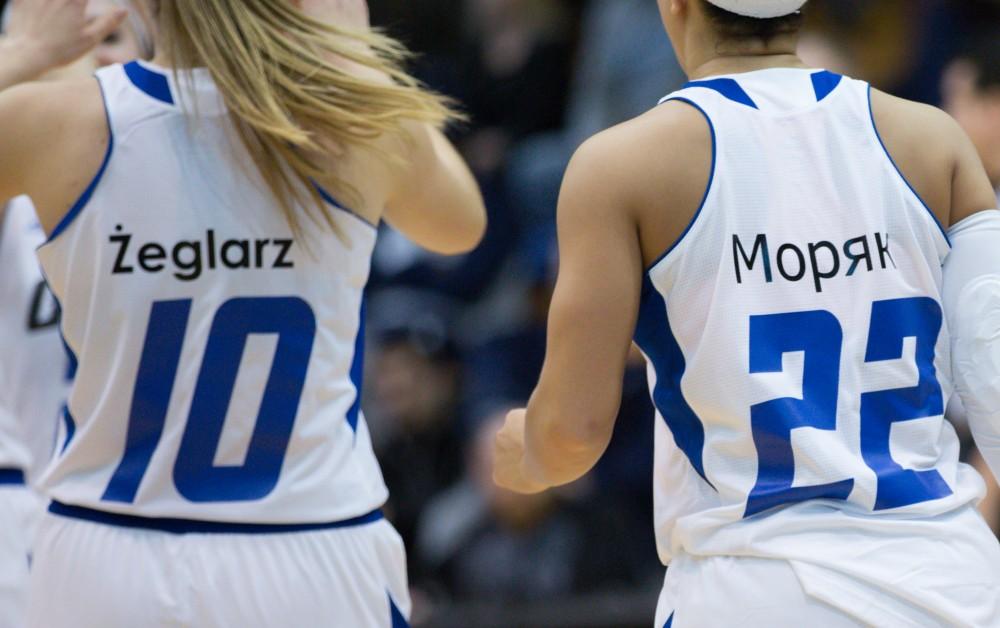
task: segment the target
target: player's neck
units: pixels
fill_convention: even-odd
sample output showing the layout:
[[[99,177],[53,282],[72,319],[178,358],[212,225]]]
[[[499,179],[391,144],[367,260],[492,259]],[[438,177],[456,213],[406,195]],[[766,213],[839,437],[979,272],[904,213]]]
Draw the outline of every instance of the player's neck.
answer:
[[[786,67],[793,68],[804,68],[808,67],[796,54],[798,35],[787,35],[778,37],[768,42],[757,40],[734,42],[701,40],[688,46],[686,56],[689,79],[695,80],[711,76],[742,73],[765,69]]]

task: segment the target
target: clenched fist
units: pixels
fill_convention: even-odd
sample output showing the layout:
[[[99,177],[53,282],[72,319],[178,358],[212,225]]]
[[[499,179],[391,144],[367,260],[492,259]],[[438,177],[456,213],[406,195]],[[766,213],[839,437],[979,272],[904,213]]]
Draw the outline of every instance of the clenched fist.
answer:
[[[505,423],[497,434],[495,441],[494,472],[494,480],[499,487],[523,494],[532,494],[544,491],[549,487],[532,480],[526,476],[523,462],[525,449],[525,431],[526,409],[516,409],[508,413]]]

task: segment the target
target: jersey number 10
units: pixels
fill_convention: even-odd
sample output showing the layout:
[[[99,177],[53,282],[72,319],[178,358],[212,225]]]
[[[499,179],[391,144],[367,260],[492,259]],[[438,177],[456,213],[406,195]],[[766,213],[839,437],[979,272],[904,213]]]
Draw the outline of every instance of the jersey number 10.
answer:
[[[315,315],[309,305],[299,298],[279,297],[271,298],[235,298],[224,303],[215,314],[173,471],[173,481],[180,495],[193,502],[246,501],[265,498],[276,486],[293,428],[316,333]],[[102,500],[132,503],[163,434],[193,300],[158,301],[153,304],[133,394],[124,454],[104,493]],[[247,340],[251,334],[277,334],[277,345],[244,463],[238,466],[217,466],[214,462]]]
[[[853,478],[820,485],[793,487],[795,465],[790,432],[797,427],[836,430],[843,330],[837,318],[828,311],[820,310],[750,317],[750,373],[781,373],[783,353],[804,352],[802,398],[778,398],[751,406],[752,433],[759,459],[758,479],[747,500],[746,517],[779,505],[811,499],[847,500],[854,487]],[[877,475],[876,510],[898,508],[951,495],[951,490],[936,470],[906,470],[893,460],[890,450],[890,434],[892,423],[944,415],[944,402],[934,363],[943,317],[939,303],[929,297],[879,301],[873,304],[865,362],[871,363],[902,359],[905,338],[916,338],[916,359],[919,381],[915,387],[861,393],[860,403],[860,447],[863,460]]]

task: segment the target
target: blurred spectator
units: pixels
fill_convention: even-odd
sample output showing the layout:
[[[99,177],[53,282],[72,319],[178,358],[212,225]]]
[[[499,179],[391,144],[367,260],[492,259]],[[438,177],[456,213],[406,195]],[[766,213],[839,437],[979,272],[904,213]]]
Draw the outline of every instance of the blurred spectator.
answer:
[[[460,483],[430,503],[420,523],[414,557],[434,573],[438,583],[458,598],[498,599],[520,601],[550,598],[610,586],[640,586],[648,583],[650,557],[642,547],[631,541],[628,523],[611,504],[592,502],[577,506],[552,491],[526,497],[497,488],[492,480],[493,439],[502,422],[502,411],[480,424],[468,450],[468,473]]]
[[[461,447],[457,429],[460,424],[459,415],[460,367],[455,349],[444,337],[420,331],[403,329],[384,332],[370,370],[370,389],[376,400],[373,411],[379,424],[389,435],[376,445],[385,480],[391,492],[386,511],[409,547],[412,543],[416,524],[428,500],[457,480],[462,472]]]
[[[552,225],[560,184],[571,155],[584,140],[602,130],[636,116],[654,107],[660,98],[682,85],[685,79],[664,31],[657,3],[644,0],[602,0],[588,3],[585,8],[578,60],[574,71],[565,127],[560,132],[533,136],[522,143],[511,154],[509,177],[512,201],[527,220],[544,225]]]
[[[994,187],[1000,189],[1000,33],[995,32],[978,39],[949,66],[944,77],[942,92],[945,108],[960,124],[975,144]]]
[[[565,3],[549,0],[467,0],[466,33],[461,65],[453,91],[470,114],[471,122],[469,133],[462,140],[463,151],[475,172],[488,178],[502,169],[507,150],[516,141],[531,134],[561,128],[570,78],[573,34],[570,9]]]
[[[373,261],[373,286],[377,289],[390,286],[418,287],[465,301],[475,301],[489,292],[514,244],[519,225],[519,211],[510,202],[505,174],[508,149],[520,139],[534,133],[556,129],[562,125],[573,51],[575,4],[553,0],[466,0],[463,13],[465,28],[458,44],[458,53],[449,61],[439,60],[436,64],[421,63],[422,76],[437,88],[457,99],[470,118],[467,126],[457,131],[458,143],[480,182],[488,208],[489,226],[485,240],[475,252],[457,259],[448,259],[423,252],[389,229],[383,229]]]
[[[513,264],[524,293],[523,297],[527,305],[523,321],[473,346],[468,352],[465,396],[468,400],[472,416],[485,416],[498,406],[522,405],[526,403],[538,379],[545,352],[545,339],[549,305],[552,296],[558,263],[554,228],[538,228],[522,238]]]
[[[946,61],[954,53],[961,30],[956,10],[958,3],[945,0],[814,0],[807,7],[808,26],[805,39],[808,45],[813,34],[818,33],[834,42],[834,54],[847,62],[843,67],[859,78],[870,82],[877,87],[902,97],[930,103],[938,103],[938,79]],[[831,69],[838,69],[837,64],[821,63]]]

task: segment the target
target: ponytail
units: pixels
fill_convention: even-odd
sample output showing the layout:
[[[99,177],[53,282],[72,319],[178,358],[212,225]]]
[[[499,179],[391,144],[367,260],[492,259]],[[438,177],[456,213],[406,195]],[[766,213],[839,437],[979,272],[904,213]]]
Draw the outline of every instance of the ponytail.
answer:
[[[376,148],[375,141],[385,134],[401,134],[403,123],[412,119],[441,126],[458,117],[444,98],[429,91],[401,68],[409,54],[399,42],[377,32],[348,30],[317,21],[298,10],[290,0],[169,0],[157,3],[158,45],[163,45],[175,68],[206,67],[232,116],[240,138],[295,232],[301,232],[301,221],[294,207],[303,207],[310,218],[318,218],[333,230],[332,216],[316,185],[321,183],[350,205],[360,203],[360,195],[349,183],[324,169],[313,156],[329,151],[330,143],[339,148]],[[354,74],[337,65],[346,61],[368,69],[374,78]]]

